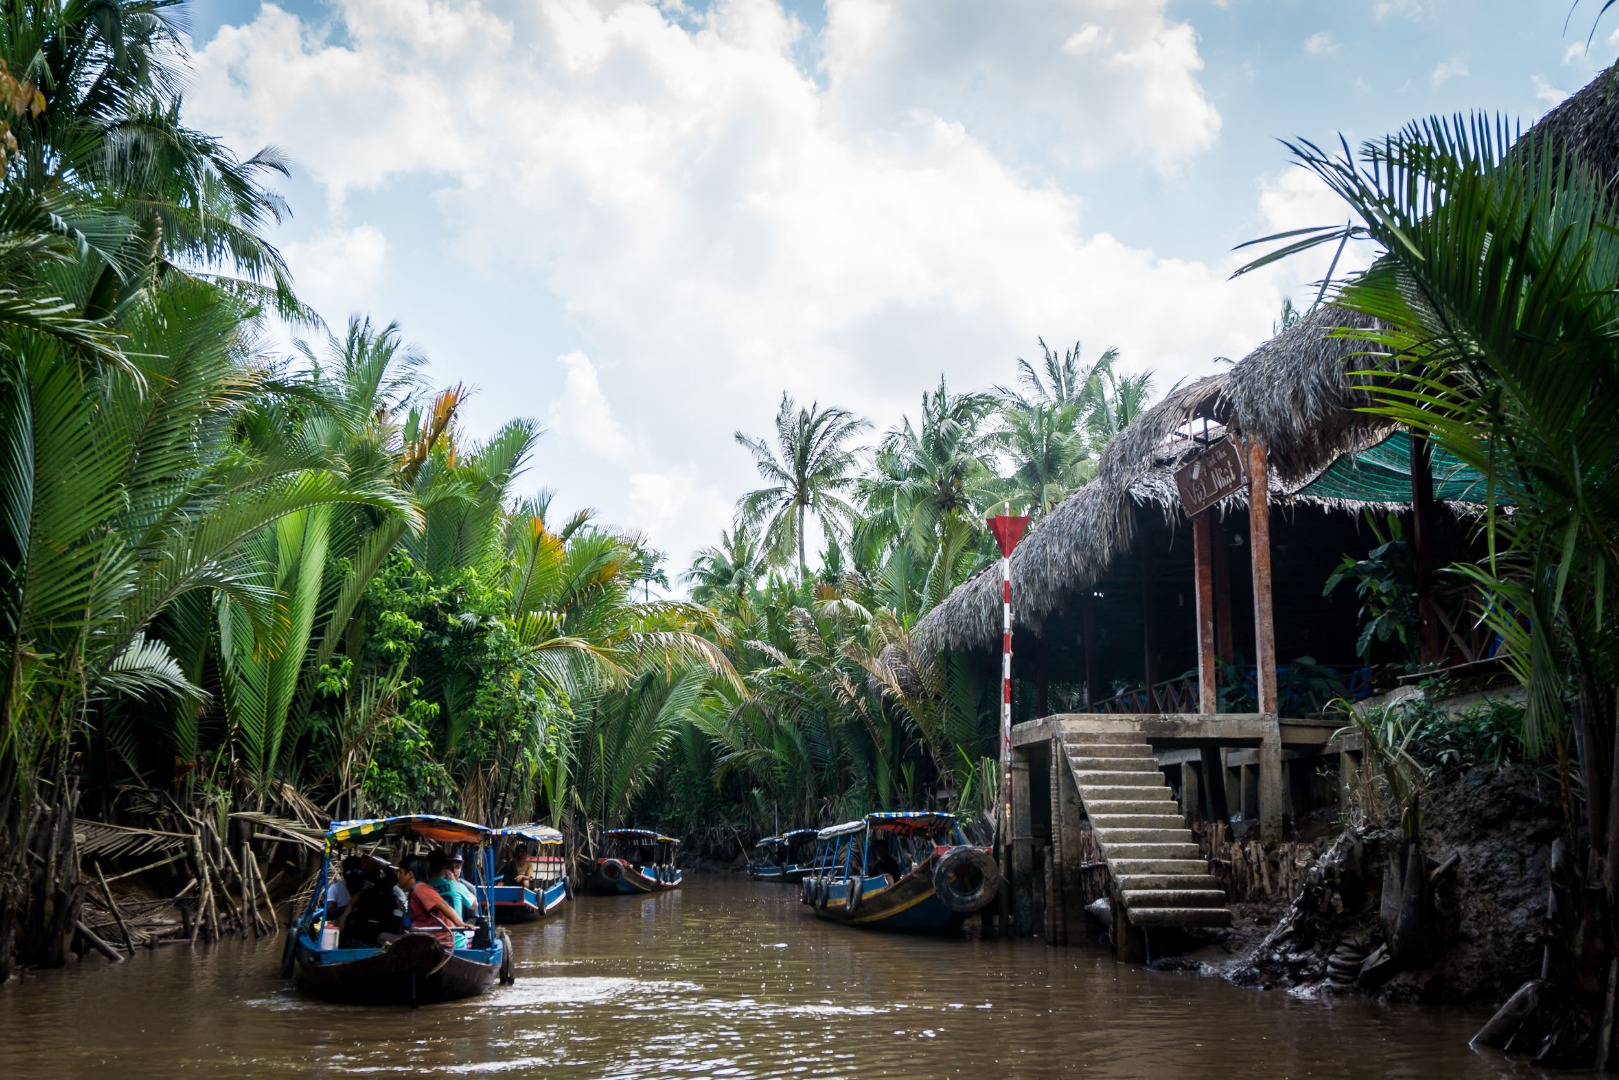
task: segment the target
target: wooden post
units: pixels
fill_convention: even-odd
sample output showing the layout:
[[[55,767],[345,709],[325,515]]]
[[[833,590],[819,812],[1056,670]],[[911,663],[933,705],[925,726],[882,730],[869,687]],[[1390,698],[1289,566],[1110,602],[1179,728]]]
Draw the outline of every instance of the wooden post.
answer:
[[[1269,524],[1267,452],[1263,441],[1256,436],[1249,439],[1250,533],[1254,591],[1256,672],[1258,711],[1269,720],[1269,730],[1264,733],[1259,753],[1258,802],[1262,842],[1267,845],[1280,843],[1282,831],[1282,793],[1281,744],[1278,716],[1277,663],[1274,623],[1271,550]]]
[[[1154,610],[1153,577],[1153,562],[1150,548],[1146,542],[1146,538],[1142,536],[1140,549],[1141,589],[1141,599],[1143,618],[1143,629],[1145,708],[1150,712],[1159,711],[1155,686],[1158,680],[1158,670]]]
[[[1409,436],[1412,491],[1412,551],[1420,630],[1419,637],[1420,662],[1425,665],[1438,664],[1443,659],[1443,643],[1432,594],[1433,586],[1434,498],[1430,442],[1413,433]]]
[[[1201,816],[1201,787],[1199,775],[1200,764],[1188,760],[1181,762],[1181,803],[1184,817],[1190,822]]]
[[[1265,714],[1277,714],[1276,647],[1274,629],[1271,546],[1270,539],[1266,448],[1257,435],[1248,441],[1249,460],[1248,467],[1249,485],[1250,543],[1254,597],[1256,672],[1258,711]]]
[[[1095,704],[1105,696],[1097,693],[1095,684],[1096,674],[1094,641],[1096,632],[1094,590],[1093,586],[1087,586],[1081,597],[1084,668],[1084,699],[1087,710],[1094,708]]]
[[[1019,936],[1033,936],[1035,931],[1033,919],[1033,850],[1030,769],[1027,751],[1013,751],[1011,765],[1012,816],[1011,821],[1011,856],[1014,932]]]
[[[1226,784],[1226,773],[1222,751],[1217,747],[1202,747],[1200,753],[1200,760],[1205,799],[1206,817],[1212,822],[1227,822],[1230,816],[1227,805]]]
[[[1209,513],[1215,599],[1216,633],[1216,654],[1220,660],[1230,664],[1234,656],[1234,637],[1232,621],[1230,556],[1225,527],[1211,507]]]
[[[1218,711],[1218,699],[1214,585],[1210,510],[1205,510],[1193,518],[1194,573],[1195,577],[1199,704],[1199,713],[1211,716]]]

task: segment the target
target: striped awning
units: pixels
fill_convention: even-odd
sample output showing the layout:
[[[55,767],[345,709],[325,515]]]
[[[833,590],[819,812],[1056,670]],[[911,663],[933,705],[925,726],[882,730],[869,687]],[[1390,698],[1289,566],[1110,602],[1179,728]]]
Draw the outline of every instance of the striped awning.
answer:
[[[441,843],[483,843],[491,834],[484,826],[451,817],[436,815],[407,815],[395,817],[332,822],[326,834],[327,847],[354,843],[380,836],[409,835]]]

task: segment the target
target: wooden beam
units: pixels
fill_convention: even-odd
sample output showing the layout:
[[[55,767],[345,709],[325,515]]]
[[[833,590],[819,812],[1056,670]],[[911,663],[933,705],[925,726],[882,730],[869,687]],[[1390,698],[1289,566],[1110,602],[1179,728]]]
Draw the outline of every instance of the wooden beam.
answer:
[[[1210,528],[1215,596],[1216,644],[1216,656],[1227,665],[1233,661],[1235,651],[1231,601],[1231,579],[1230,556],[1227,534],[1222,522],[1211,508],[1210,515]]]
[[[1141,598],[1143,621],[1144,678],[1146,707],[1149,711],[1158,711],[1160,707],[1156,697],[1155,685],[1158,680],[1158,665],[1153,586],[1153,560],[1147,538],[1143,536],[1140,540]]]
[[[1084,670],[1084,700],[1087,709],[1093,708],[1096,702],[1101,700],[1104,695],[1097,694],[1094,639],[1096,634],[1094,586],[1087,586],[1081,597]]]
[[[1444,659],[1443,637],[1433,598],[1433,550],[1435,525],[1433,480],[1431,462],[1431,445],[1427,439],[1412,433],[1410,437],[1410,468],[1412,485],[1413,563],[1419,620],[1419,659],[1423,665],[1437,665]]]
[[[1205,510],[1193,518],[1194,575],[1195,579],[1199,702],[1199,713],[1212,714],[1218,711],[1217,658],[1215,616],[1215,597],[1210,510]]]
[[[1257,708],[1261,714],[1276,714],[1278,710],[1271,551],[1268,494],[1268,464],[1265,443],[1256,436],[1248,440],[1248,458],[1250,541],[1254,598]]]

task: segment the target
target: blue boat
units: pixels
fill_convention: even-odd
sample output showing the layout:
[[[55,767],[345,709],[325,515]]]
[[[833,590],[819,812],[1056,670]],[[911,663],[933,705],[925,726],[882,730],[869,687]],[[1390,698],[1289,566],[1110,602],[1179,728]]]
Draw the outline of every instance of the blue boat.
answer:
[[[931,811],[879,812],[819,831],[814,865],[803,883],[801,898],[819,917],[849,925],[903,931],[946,933],[959,931],[968,916],[986,907],[997,896],[1002,879],[987,848],[968,845],[953,814]]]
[[[567,873],[562,832],[537,823],[492,829],[498,859],[507,859],[514,865],[517,881],[498,880],[489,888],[497,924],[534,921],[554,913],[565,900],[572,899],[574,890]],[[519,857],[519,845],[525,849]]]
[[[679,888],[683,877],[681,870],[675,866],[675,857],[680,841],[650,830],[624,828],[603,831],[603,854],[592,864],[590,883],[592,890],[603,895],[640,895]]]
[[[489,916],[492,904],[487,885],[477,888],[480,909],[469,937],[454,933],[449,944],[424,928],[409,928],[398,922],[381,930],[380,940],[356,939],[327,924],[326,896],[335,860],[346,854],[362,855],[376,874],[386,875],[393,867],[377,854],[381,843],[392,840],[403,855],[420,842],[471,847],[482,866],[480,881],[493,881],[491,833],[481,825],[438,815],[411,815],[399,817],[332,822],[325,837],[325,852],[315,891],[306,910],[290,928],[281,971],[285,978],[296,970],[301,990],[337,1002],[424,1004],[480,995],[498,980],[505,985],[513,982],[511,945],[505,931],[494,927]],[[377,896],[393,896],[385,877],[376,877]]]
[[[762,839],[755,846],[755,853],[748,866],[749,876],[758,880],[781,882],[799,882],[811,872],[817,829],[797,829],[783,834]]]

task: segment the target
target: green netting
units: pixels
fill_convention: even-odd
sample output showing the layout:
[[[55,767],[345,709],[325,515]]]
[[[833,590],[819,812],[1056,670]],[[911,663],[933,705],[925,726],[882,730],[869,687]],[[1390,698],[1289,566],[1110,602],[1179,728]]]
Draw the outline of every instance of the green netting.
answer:
[[[1410,467],[1411,445],[1409,433],[1400,431],[1364,451],[1341,457],[1319,476],[1301,490],[1300,494],[1321,498],[1363,502],[1410,503],[1412,496]],[[1438,447],[1434,447],[1430,456],[1435,498],[1439,501],[1481,503],[1485,498],[1485,483],[1481,474]]]

